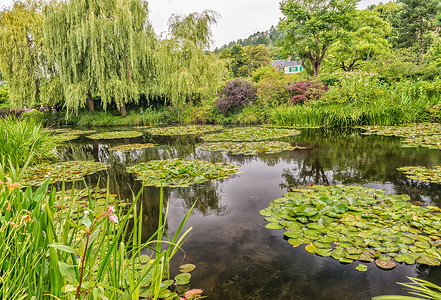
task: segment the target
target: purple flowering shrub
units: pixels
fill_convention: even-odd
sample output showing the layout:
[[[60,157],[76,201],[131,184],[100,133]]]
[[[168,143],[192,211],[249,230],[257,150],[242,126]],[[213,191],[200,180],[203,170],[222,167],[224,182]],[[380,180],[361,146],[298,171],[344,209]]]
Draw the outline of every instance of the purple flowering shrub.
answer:
[[[236,113],[245,107],[253,103],[257,100],[257,90],[253,83],[249,81],[239,79],[235,79],[234,81],[227,82],[223,89],[217,94],[218,99],[215,104],[217,108],[222,114],[226,116],[231,113]]]
[[[307,81],[298,82],[292,83],[287,86],[287,90],[290,96],[289,102],[293,104],[302,103],[308,100],[312,99],[317,100],[321,98],[327,90],[326,84],[321,82]]]

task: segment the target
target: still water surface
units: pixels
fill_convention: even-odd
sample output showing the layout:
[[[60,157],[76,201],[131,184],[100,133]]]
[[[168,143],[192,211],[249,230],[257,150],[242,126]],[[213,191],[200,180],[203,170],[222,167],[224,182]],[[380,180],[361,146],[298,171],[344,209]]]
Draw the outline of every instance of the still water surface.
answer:
[[[421,148],[400,148],[400,140],[394,137],[364,136],[357,130],[343,130],[303,129],[301,135],[283,140],[307,147],[307,150],[288,151],[276,154],[252,156],[232,155],[195,149],[195,144],[200,142],[197,137],[152,137],[148,135],[133,139],[105,140],[94,141],[83,137],[69,144],[60,154],[62,160],[79,160],[90,159],[110,164],[109,171],[87,177],[88,184],[96,184],[101,176],[100,185],[105,186],[108,179],[112,193],[119,193],[123,199],[128,199],[141,188],[141,183],[125,171],[126,167],[145,161],[174,158],[199,159],[215,162],[225,161],[241,165],[242,173],[214,183],[209,182],[184,188],[165,188],[164,193],[171,206],[166,227],[171,235],[175,232],[182,218],[194,202],[198,201],[184,228],[193,228],[183,247],[184,252],[177,255],[172,266],[172,272],[176,273],[179,265],[190,262],[198,266],[192,274],[191,287],[203,289],[207,299],[282,299],[329,300],[358,299],[362,300],[384,294],[406,294],[396,282],[408,282],[407,276],[418,277],[441,285],[441,267],[431,267],[419,265],[408,266],[400,264],[391,271],[380,270],[372,263],[368,264],[368,272],[360,272],[354,269],[359,263],[341,264],[332,258],[316,256],[305,251],[303,246],[294,249],[283,237],[283,230],[270,230],[265,228],[266,223],[259,211],[292,188],[313,184],[329,185],[342,184],[352,184],[384,189],[389,193],[409,194],[413,201],[422,205],[441,205],[441,189],[439,185],[420,183],[406,178],[395,169],[402,166],[419,165],[430,167],[441,164],[441,151]],[[146,187],[142,196],[145,232],[144,237],[148,237],[157,225],[160,188]],[[136,142],[155,142],[157,147],[127,153],[107,150],[112,146]]]

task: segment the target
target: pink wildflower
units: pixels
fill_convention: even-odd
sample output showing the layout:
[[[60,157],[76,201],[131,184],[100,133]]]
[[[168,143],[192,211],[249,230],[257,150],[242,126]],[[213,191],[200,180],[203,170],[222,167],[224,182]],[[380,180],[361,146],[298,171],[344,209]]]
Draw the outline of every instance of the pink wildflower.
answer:
[[[192,299],[196,297],[200,297],[203,292],[203,290],[201,289],[193,289],[188,291],[183,295],[185,295],[185,299]]]
[[[107,208],[108,208],[108,212],[109,214],[113,214],[115,212],[115,208],[112,206],[108,205]]]
[[[110,218],[109,219],[110,221],[116,223],[114,224],[118,224],[118,217],[116,215],[112,215],[108,217]]]

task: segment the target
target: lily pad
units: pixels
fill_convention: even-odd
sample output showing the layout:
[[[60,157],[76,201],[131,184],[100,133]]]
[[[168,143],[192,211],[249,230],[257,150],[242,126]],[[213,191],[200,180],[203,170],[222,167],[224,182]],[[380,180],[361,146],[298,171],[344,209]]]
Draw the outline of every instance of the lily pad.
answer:
[[[92,139],[112,139],[127,138],[141,137],[143,134],[142,132],[134,131],[114,131],[112,132],[104,132],[95,134],[88,136],[87,137],[87,138]]]
[[[211,163],[206,161],[194,160],[189,161],[180,159],[170,159],[168,160],[155,160],[129,167],[126,169],[130,173],[135,173],[137,176],[137,180],[141,180],[148,186],[152,186],[183,187],[204,182],[210,180],[213,182],[228,177],[233,174],[239,173],[239,166],[225,163]]]
[[[205,143],[197,146],[200,150],[218,151],[222,151],[230,153],[235,155],[239,154],[248,155],[255,155],[261,153],[269,154],[298,149],[305,149],[304,147],[292,146],[290,143],[278,141],[268,141],[266,142],[243,142],[239,143],[235,142],[227,142]]]
[[[366,272],[368,268],[367,266],[363,264],[359,264],[355,269],[362,272]]]
[[[217,131],[224,129],[224,127],[220,125],[192,125],[188,126],[181,126],[169,127],[147,128],[145,131],[153,135],[163,135],[170,136],[181,135],[185,135],[200,134],[208,132]]]
[[[128,144],[116,146],[109,149],[109,150],[114,151],[123,151],[128,152],[136,150],[142,150],[140,149],[150,148],[155,146],[156,145],[151,143],[147,143],[145,144]]]
[[[189,273],[181,273],[177,275],[176,275],[174,279],[175,279],[175,283],[178,285],[184,285],[189,283],[191,278],[191,274]]]
[[[389,270],[394,268],[396,267],[396,263],[391,260],[387,260],[377,259],[376,261],[375,259],[375,264],[380,268],[385,270]]]
[[[396,170],[403,172],[408,178],[409,178],[424,182],[441,184],[441,166],[436,166],[433,168],[428,168],[421,166],[408,166],[406,167],[401,167]]]
[[[289,238],[288,242],[294,246],[307,244],[304,250],[322,256],[330,256],[342,263],[348,263],[356,260],[370,262],[376,259],[382,268],[390,268],[394,263],[393,259],[410,264],[418,263],[430,265],[440,265],[441,256],[436,249],[440,244],[441,216],[438,207],[423,207],[412,204],[408,195],[401,195],[385,194],[384,190],[379,190],[357,186],[321,186],[317,185],[297,189],[291,192],[285,193],[284,198],[279,198],[273,201],[261,212],[270,223],[268,228],[278,228],[282,227],[287,230],[284,235]],[[357,203],[357,210],[348,208]],[[323,216],[329,216],[324,223]]]
[[[294,136],[300,134],[300,131],[292,129],[271,128],[259,127],[241,127],[231,129],[218,133],[209,134],[201,137],[204,141],[260,141],[272,139],[276,139],[284,137]]]
[[[193,271],[196,267],[196,265],[192,264],[184,264],[179,267],[179,271],[185,273],[189,273]]]
[[[83,180],[86,175],[94,174],[99,171],[105,170],[109,167],[103,163],[91,161],[68,161],[51,164],[45,163],[30,167],[26,171],[26,173],[22,180],[22,186],[40,186],[50,175],[51,179],[49,183],[53,183],[65,180],[66,182]]]

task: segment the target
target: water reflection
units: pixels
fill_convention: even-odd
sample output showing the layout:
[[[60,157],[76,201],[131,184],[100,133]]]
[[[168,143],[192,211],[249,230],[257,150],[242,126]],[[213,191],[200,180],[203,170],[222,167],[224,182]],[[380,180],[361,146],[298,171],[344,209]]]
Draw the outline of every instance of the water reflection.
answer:
[[[265,229],[265,220],[258,212],[291,188],[313,184],[329,185],[340,184],[356,184],[385,189],[389,192],[409,194],[414,202],[425,205],[434,204],[441,206],[441,190],[440,185],[421,183],[407,178],[395,168],[407,165],[421,165],[432,167],[440,162],[441,151],[420,148],[409,149],[400,147],[400,138],[361,135],[359,130],[344,130],[339,132],[320,129],[302,131],[301,135],[283,140],[296,145],[306,146],[307,150],[297,150],[268,155],[249,156],[197,150],[195,144],[200,141],[195,137],[153,137],[146,135],[140,138],[123,140],[94,141],[83,138],[73,142],[59,152],[60,160],[78,160],[91,159],[109,164],[108,171],[86,177],[86,184],[91,185],[110,186],[111,191],[130,201],[142,188],[142,183],[135,180],[135,176],[126,172],[126,167],[150,160],[177,158],[192,159],[201,159],[213,162],[225,161],[240,164],[242,173],[214,183],[208,182],[184,188],[164,188],[164,200],[170,204],[167,226],[171,235],[176,230],[188,209],[197,201],[195,208],[184,229],[194,227],[189,238],[172,266],[175,271],[183,261],[198,265],[191,280],[192,287],[204,289],[210,299],[365,299],[382,294],[404,294],[403,288],[394,282],[407,282],[406,276],[416,276],[441,284],[441,269],[436,267],[400,265],[392,271],[381,271],[371,263],[367,272],[356,272],[357,262],[347,265],[339,263],[333,259],[316,256],[305,252],[304,247],[293,248],[283,237],[282,231]],[[139,199],[143,209],[143,239],[149,237],[157,228],[160,192],[160,188],[146,187]],[[122,144],[152,142],[159,146],[130,152],[109,151],[112,146]]]

